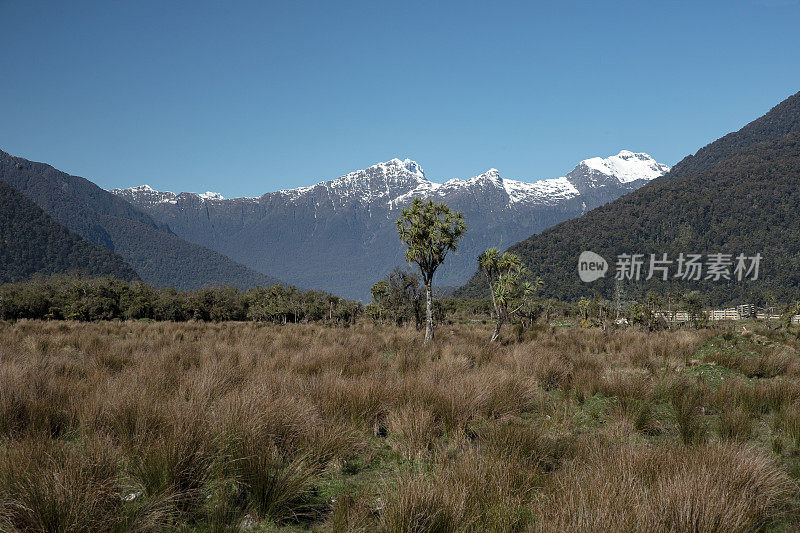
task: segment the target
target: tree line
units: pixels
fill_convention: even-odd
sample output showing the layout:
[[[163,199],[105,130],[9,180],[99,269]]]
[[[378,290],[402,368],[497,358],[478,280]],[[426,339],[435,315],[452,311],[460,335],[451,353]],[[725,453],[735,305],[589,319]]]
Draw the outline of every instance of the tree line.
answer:
[[[139,281],[123,281],[111,276],[96,278],[87,278],[70,275],[60,275],[22,283],[13,283],[0,286],[0,320],[30,319],[71,320],[87,321],[120,319],[128,320],[181,321],[195,320],[208,321],[259,321],[279,324],[305,322],[321,322],[343,325],[352,324],[364,310],[362,304],[320,291],[303,291],[296,288],[279,285],[252,288],[244,292],[234,287],[209,287],[197,290],[181,291],[170,288],[160,289]]]

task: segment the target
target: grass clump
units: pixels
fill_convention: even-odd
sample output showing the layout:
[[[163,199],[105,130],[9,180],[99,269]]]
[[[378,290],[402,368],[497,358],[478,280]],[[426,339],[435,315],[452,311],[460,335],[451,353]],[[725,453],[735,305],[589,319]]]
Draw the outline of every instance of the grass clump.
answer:
[[[597,447],[583,459],[570,464],[557,478],[554,490],[539,507],[541,521],[537,526],[540,531],[622,531],[642,532],[663,531],[744,532],[776,523],[790,506],[797,486],[775,461],[749,447],[730,443],[717,443],[690,447],[665,446],[656,448],[647,446],[612,448]]]
[[[0,443],[0,530],[17,531],[50,531],[77,532],[110,531],[114,525],[122,521],[121,487],[117,483],[117,458],[111,448],[101,441],[93,441],[82,447],[31,436],[18,441]]]

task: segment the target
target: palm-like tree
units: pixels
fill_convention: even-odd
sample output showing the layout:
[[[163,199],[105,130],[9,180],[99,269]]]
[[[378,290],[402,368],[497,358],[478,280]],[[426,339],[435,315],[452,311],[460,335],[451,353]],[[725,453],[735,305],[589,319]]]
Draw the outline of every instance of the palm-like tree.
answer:
[[[409,264],[416,264],[419,268],[426,291],[426,325],[425,344],[432,342],[434,335],[432,304],[432,281],[435,272],[444,261],[449,251],[454,251],[466,230],[462,212],[454,213],[445,203],[424,202],[418,198],[414,198],[410,207],[403,209],[401,217],[396,221],[401,242],[407,246],[405,257]]]
[[[578,307],[581,313],[582,319],[583,321],[588,322],[589,318],[589,315],[591,307],[591,301],[584,297],[581,297],[578,303]]]
[[[496,342],[499,338],[500,331],[505,321],[521,309],[524,304],[524,298],[532,293],[542,285],[541,279],[537,278],[533,281],[522,280],[526,272],[521,259],[517,254],[507,252],[501,253],[495,248],[489,248],[478,256],[479,269],[487,275],[496,321],[495,328],[490,342]]]
[[[499,316],[497,303],[495,296],[495,283],[499,275],[500,252],[495,248],[493,247],[486,250],[478,256],[478,264],[479,268],[486,275],[489,286],[494,312],[496,317]]]

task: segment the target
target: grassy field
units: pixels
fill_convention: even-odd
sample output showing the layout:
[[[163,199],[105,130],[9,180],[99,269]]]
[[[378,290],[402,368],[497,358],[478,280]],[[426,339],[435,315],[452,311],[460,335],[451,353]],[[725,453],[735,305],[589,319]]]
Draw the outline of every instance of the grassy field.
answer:
[[[268,326],[251,323],[21,322],[0,325],[0,530],[17,531],[435,531],[797,531],[800,463],[800,343],[795,335],[763,329],[747,336],[719,330],[684,330],[656,333],[541,327],[510,343],[489,346],[491,327],[461,324],[439,328],[434,346],[423,347],[419,331],[363,323],[347,329],[307,325]]]

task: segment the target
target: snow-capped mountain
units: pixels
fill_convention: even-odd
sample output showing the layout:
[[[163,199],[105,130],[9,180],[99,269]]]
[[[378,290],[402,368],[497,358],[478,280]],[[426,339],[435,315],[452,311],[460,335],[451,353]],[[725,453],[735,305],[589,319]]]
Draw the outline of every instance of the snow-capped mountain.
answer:
[[[443,202],[464,213],[468,231],[458,251],[436,275],[439,285],[461,285],[475,269],[475,257],[488,246],[503,248],[556,224],[623,195],[670,170],[646,154],[624,150],[615,156],[586,159],[563,177],[533,181],[503,179],[495,168],[472,178],[431,182],[418,163],[409,159],[394,159],[310,186],[268,193],[259,197],[225,199],[217,193],[175,193],[156,191],[146,185],[111,191],[163,221],[178,235],[213,249],[262,272],[269,272],[299,286],[325,289],[347,297],[368,298],[369,287],[391,269],[404,263],[394,223],[400,210],[415,197]]]
[[[137,204],[142,204],[151,205],[163,203],[177,204],[179,197],[183,196],[188,197],[195,197],[200,200],[224,200],[224,197],[219,193],[208,191],[204,193],[181,193],[180,195],[167,191],[158,191],[146,184],[125,189],[114,189],[109,192],[113,193]]]

